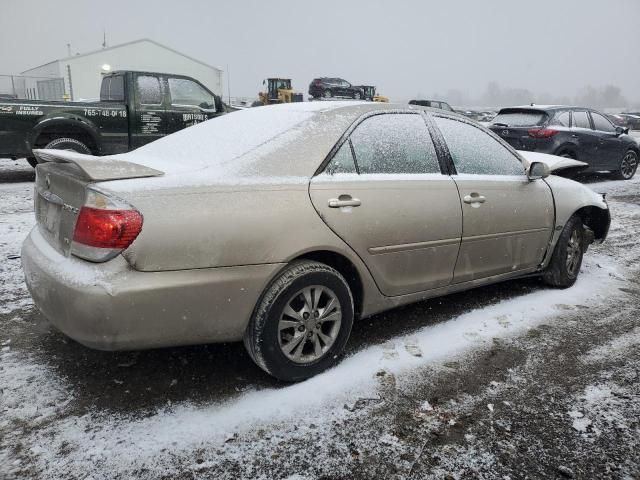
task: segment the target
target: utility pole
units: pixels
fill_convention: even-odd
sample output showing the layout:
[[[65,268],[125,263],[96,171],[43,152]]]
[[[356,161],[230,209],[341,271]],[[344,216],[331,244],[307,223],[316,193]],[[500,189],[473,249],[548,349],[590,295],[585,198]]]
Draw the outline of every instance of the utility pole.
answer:
[[[229,66],[227,63],[227,77],[228,93],[228,97],[229,105],[231,105],[230,85],[230,75]]]
[[[107,48],[106,30],[107,29],[103,29],[103,38],[102,49]]]
[[[71,54],[71,44],[69,43],[66,44],[67,48],[68,56],[69,57],[73,56]]]

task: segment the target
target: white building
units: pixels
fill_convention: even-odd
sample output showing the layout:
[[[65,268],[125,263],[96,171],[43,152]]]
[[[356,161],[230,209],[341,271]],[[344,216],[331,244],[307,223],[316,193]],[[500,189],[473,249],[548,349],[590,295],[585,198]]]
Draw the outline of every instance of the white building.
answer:
[[[66,98],[74,100],[99,98],[101,74],[108,70],[133,70],[185,75],[195,78],[216,94],[223,95],[223,71],[149,39],[141,39],[134,41],[60,59],[23,72],[22,75],[27,78],[37,78],[39,96],[40,100],[60,98],[63,91]],[[43,81],[42,77],[52,78],[50,81]]]

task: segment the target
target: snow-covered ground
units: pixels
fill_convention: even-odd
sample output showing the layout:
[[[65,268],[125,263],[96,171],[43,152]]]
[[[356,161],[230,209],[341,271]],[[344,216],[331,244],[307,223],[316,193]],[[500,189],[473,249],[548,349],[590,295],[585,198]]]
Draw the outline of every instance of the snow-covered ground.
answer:
[[[525,477],[632,478],[640,474],[640,375],[640,287],[638,277],[640,218],[640,176],[630,182],[588,180],[594,190],[608,193],[614,218],[609,241],[589,249],[578,284],[566,291],[544,288],[533,278],[445,297],[396,310],[356,324],[347,358],[332,370],[300,384],[282,385],[261,374],[238,345],[206,346],[120,354],[90,351],[52,330],[33,307],[23,283],[19,257],[20,243],[33,224],[30,171],[14,162],[0,172],[0,202],[0,478],[190,478],[521,478]]]

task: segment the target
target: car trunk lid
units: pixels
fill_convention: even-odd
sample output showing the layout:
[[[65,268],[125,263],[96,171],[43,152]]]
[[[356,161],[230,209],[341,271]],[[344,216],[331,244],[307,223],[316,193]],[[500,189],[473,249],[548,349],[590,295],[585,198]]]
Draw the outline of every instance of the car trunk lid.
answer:
[[[545,111],[536,109],[511,108],[501,110],[495,118],[489,128],[506,141],[513,147],[518,150],[533,151],[536,149],[539,139],[534,138],[529,135],[529,130],[533,128],[537,128],[541,127],[547,123],[549,119],[548,115]]]
[[[51,246],[64,255],[69,255],[79,212],[85,202],[88,186],[96,182],[163,175],[163,172],[144,166],[118,159],[79,154],[75,152],[56,150],[34,150],[34,153],[41,163],[36,167],[36,179],[34,189],[34,206],[38,229]]]

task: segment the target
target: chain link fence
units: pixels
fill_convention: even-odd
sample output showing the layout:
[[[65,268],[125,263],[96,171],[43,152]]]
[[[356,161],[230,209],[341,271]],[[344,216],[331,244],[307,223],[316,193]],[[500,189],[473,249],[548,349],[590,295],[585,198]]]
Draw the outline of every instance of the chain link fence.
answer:
[[[37,100],[68,100],[67,95],[65,93],[65,83],[64,78],[50,77],[41,77],[14,75],[0,75],[0,98],[7,98]]]

